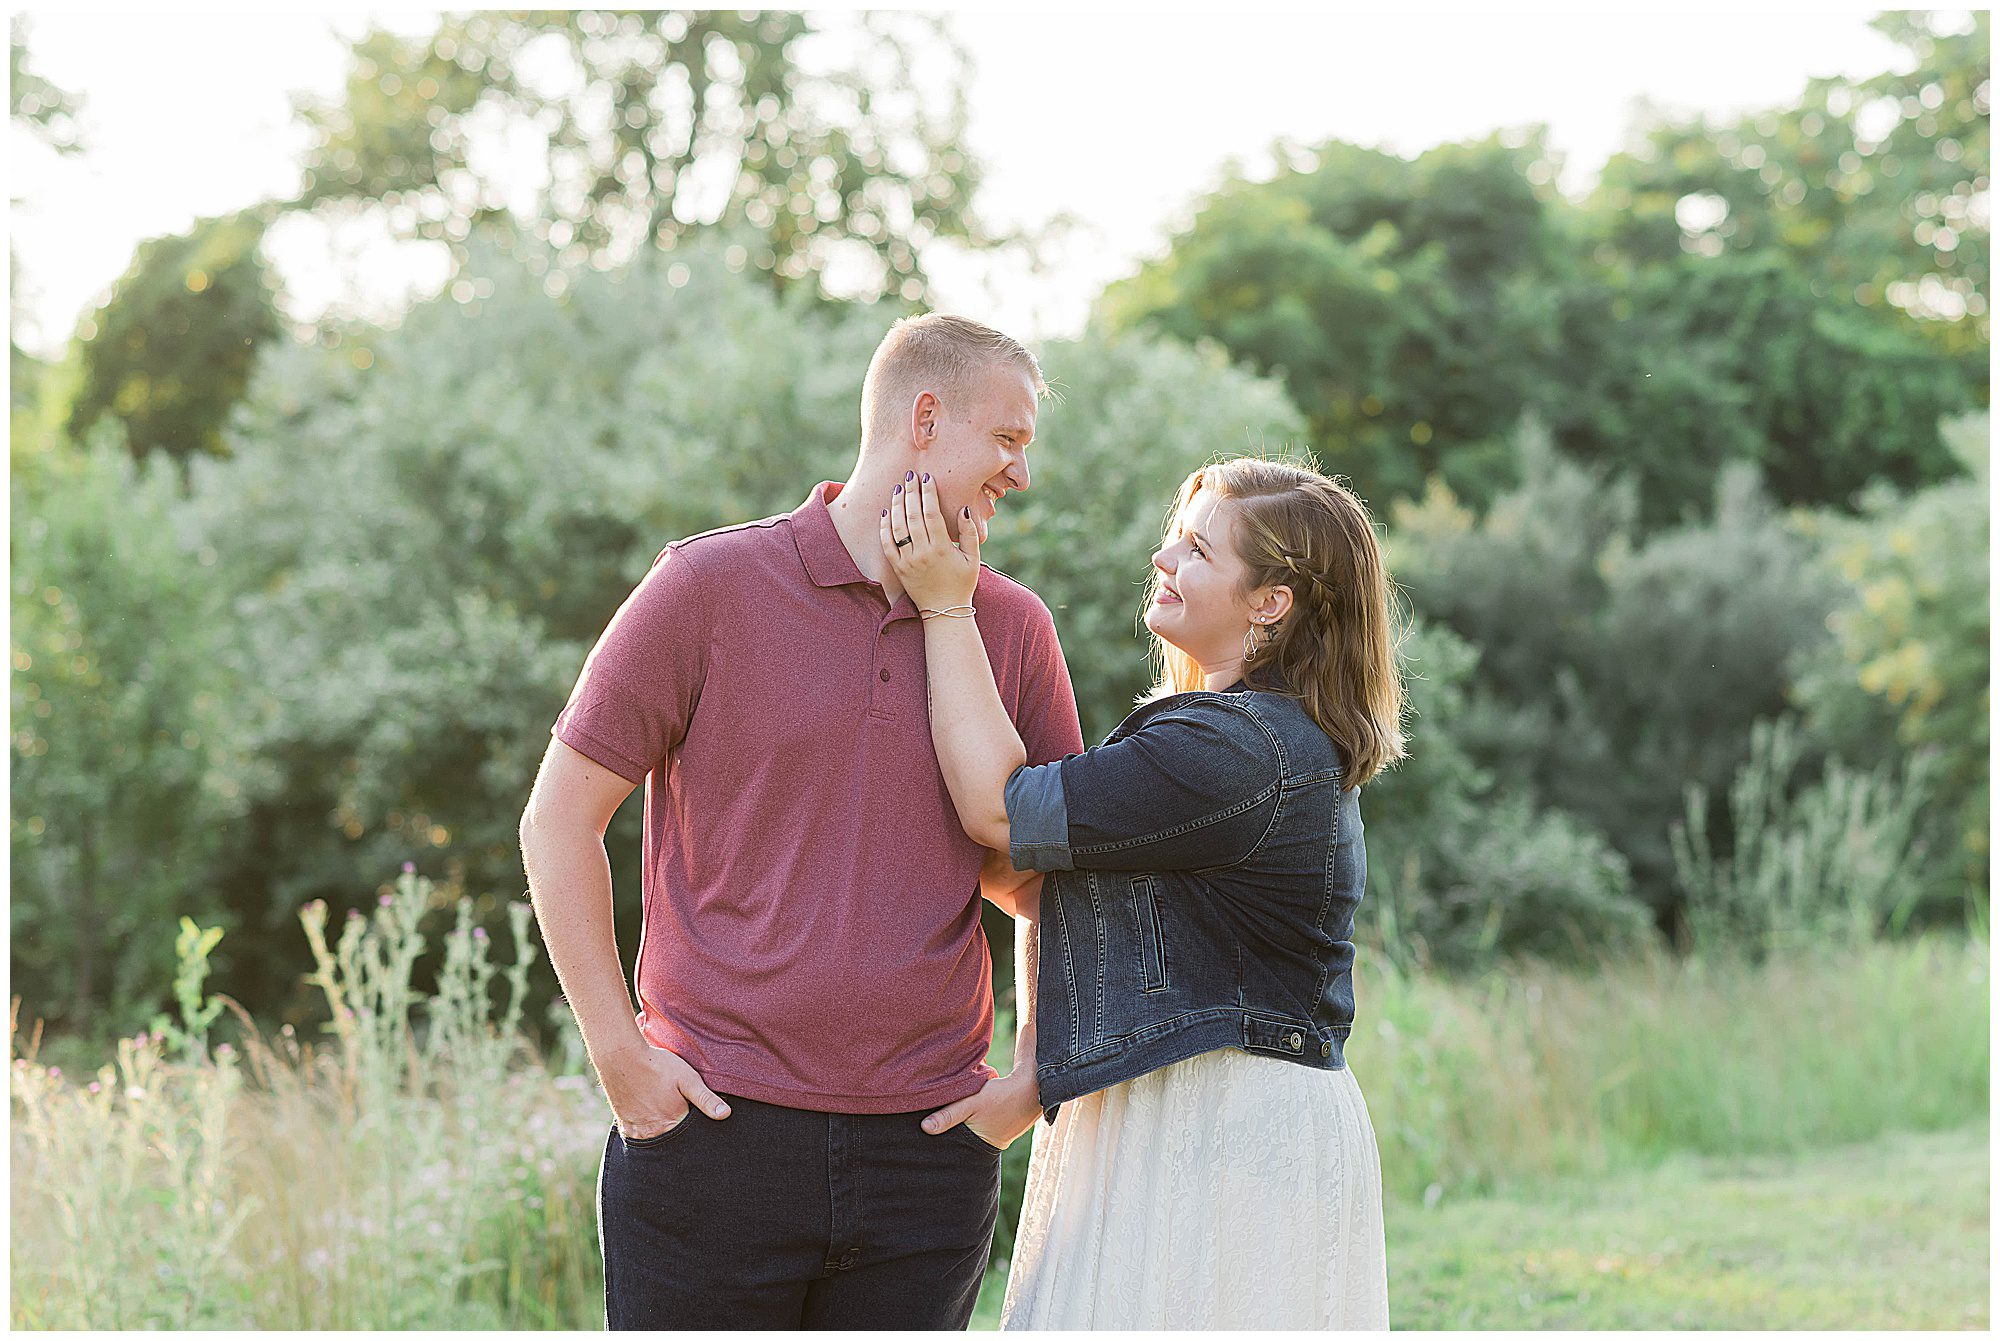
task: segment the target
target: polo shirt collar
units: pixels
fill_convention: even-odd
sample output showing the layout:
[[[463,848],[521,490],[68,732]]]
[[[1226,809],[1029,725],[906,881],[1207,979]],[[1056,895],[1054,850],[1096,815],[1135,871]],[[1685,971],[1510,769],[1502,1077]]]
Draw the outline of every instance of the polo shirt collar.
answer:
[[[821,588],[871,582],[857,567],[831,518],[829,505],[845,486],[839,482],[825,481],[815,486],[803,504],[791,514],[792,534],[803,565],[814,584]]]

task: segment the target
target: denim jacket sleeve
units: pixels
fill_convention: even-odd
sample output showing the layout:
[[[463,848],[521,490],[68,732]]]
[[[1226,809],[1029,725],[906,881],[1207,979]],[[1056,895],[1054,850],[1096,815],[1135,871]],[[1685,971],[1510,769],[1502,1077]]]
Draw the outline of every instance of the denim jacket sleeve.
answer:
[[[1268,730],[1248,710],[1208,696],[1159,711],[1131,734],[1053,763],[1017,769],[1004,788],[1011,834],[1010,857],[1016,870],[1152,870],[1201,869],[1232,864],[1247,857],[1264,837],[1275,813],[1281,782],[1281,756]]]

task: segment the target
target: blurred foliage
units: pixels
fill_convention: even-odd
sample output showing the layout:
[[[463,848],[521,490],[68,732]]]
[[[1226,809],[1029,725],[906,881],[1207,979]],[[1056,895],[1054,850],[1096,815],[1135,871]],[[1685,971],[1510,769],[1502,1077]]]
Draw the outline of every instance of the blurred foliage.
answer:
[[[76,338],[82,380],[70,409],[69,433],[80,438],[107,415],[121,422],[134,457],[160,452],[185,466],[190,457],[225,453],[223,427],[248,385],[258,349],[279,331],[274,304],[275,285],[259,252],[268,217],[259,209],[200,221],[186,234],[145,241],[105,302],[81,323]]]
[[[1730,852],[1719,858],[1709,840],[1709,799],[1701,785],[1689,786],[1686,822],[1673,827],[1672,842],[1692,942],[1711,957],[1739,953],[1755,959],[1835,941],[1865,944],[1884,932],[1901,933],[1926,889],[1911,873],[1926,865],[1920,818],[1930,803],[1936,751],[1920,751],[1902,769],[1862,773],[1830,758],[1819,781],[1800,789],[1793,779],[1807,746],[1794,718],[1784,717],[1754,724],[1749,757],[1729,787]]]
[[[73,155],[84,148],[78,121],[84,103],[80,96],[57,86],[30,67],[28,44],[29,24],[25,14],[10,15],[10,124],[22,127],[60,155]],[[40,362],[21,348],[12,337],[21,325],[22,272],[10,239],[10,405],[15,411],[32,405],[43,368]],[[19,198],[11,198],[17,207]]]
[[[1932,818],[1957,880],[1983,891],[1988,878],[1990,691],[1989,493],[1990,419],[1985,413],[1948,424],[1945,434],[1969,475],[1907,496],[1882,486],[1868,492],[1859,518],[1830,515],[1813,519],[1845,597],[1829,621],[1836,637],[1801,669],[1795,694],[1816,737],[1851,759],[1877,766],[1914,751],[1936,751],[1940,757]],[[1955,904],[1964,885],[1939,892]]]
[[[1924,15],[1886,15],[1877,25],[1909,48],[1915,72],[1862,81],[1814,80],[1797,104],[1717,128],[1700,121],[1656,124],[1607,166],[1589,199],[1572,206],[1552,186],[1561,167],[1539,127],[1431,149],[1412,160],[1335,141],[1308,150],[1280,143],[1270,181],[1234,177],[1203,201],[1167,256],[1105,291],[1099,312],[1117,330],[1145,326],[1188,340],[1212,337],[1250,367],[1283,376],[1330,463],[1379,499],[1416,496],[1433,475],[1478,509],[1510,484],[1505,437],[1524,410],[1537,412],[1566,453],[1632,474],[1642,524],[1669,525],[1705,508],[1725,462],[1755,462],[1780,502],[1847,504],[1872,479],[1916,488],[1954,473],[1935,426],[1942,417],[1986,402],[1989,98],[1986,15],[1966,34],[1938,34]]]
[[[1366,786],[1363,798],[1369,876],[1358,935],[1407,966],[1430,965],[1464,970],[1523,953],[1590,963],[1602,955],[1637,949],[1650,926],[1645,906],[1635,899],[1626,859],[1601,835],[1563,811],[1541,808],[1519,777],[1476,761],[1466,748],[1468,692],[1481,653],[1447,627],[1418,619],[1402,646],[1410,711],[1410,756]]]
[[[1376,499],[1415,493],[1432,473],[1477,498],[1504,481],[1504,453],[1482,452],[1479,444],[1503,436],[1550,373],[1548,273],[1563,262],[1552,189],[1529,180],[1546,154],[1539,136],[1516,148],[1492,138],[1479,144],[1440,146],[1413,161],[1332,141],[1264,184],[1232,179],[1206,202],[1168,256],[1105,291],[1100,314],[1115,330],[1145,326],[1189,341],[1210,337],[1257,370],[1280,375],[1307,417],[1328,469],[1347,475]]]
[[[172,931],[179,913],[214,909],[210,875],[235,811],[226,741],[231,692],[218,658],[223,600],[206,566],[215,555],[190,553],[175,528],[175,479],[163,461],[142,469],[127,459],[114,425],[106,425],[79,451],[49,441],[15,445],[11,478],[11,970],[16,987],[52,1018],[75,1026],[104,1012],[132,1021],[165,997],[173,964]]]
[[[1916,334],[1941,353],[1973,356],[1965,370],[1983,394],[1984,350],[1990,339],[1990,15],[1983,10],[1943,17],[1922,10],[1883,13],[1870,24],[1905,49],[1910,69],[1858,80],[1845,77],[1812,79],[1796,104],[1723,121],[1668,122],[1640,129],[1634,145],[1608,162],[1589,205],[1595,232],[1631,265],[1673,261],[1683,254],[1779,253],[1811,280],[1815,294],[1875,309],[1891,307],[1933,318],[1916,323]]]
[[[1713,519],[1639,537],[1633,484],[1576,464],[1554,450],[1544,429],[1530,422],[1518,438],[1523,482],[1478,519],[1438,483],[1421,504],[1397,506],[1389,538],[1390,566],[1420,609],[1481,649],[1462,726],[1453,734],[1474,759],[1609,838],[1629,862],[1640,894],[1667,918],[1675,901],[1667,833],[1686,782],[1721,790],[1745,756],[1750,724],[1783,708],[1791,663],[1821,639],[1837,596],[1815,561],[1815,546],[1765,500],[1749,467],[1731,468],[1718,481]]]
[[[415,40],[374,29],[354,44],[344,93],[334,101],[299,100],[297,111],[312,135],[299,209],[381,207],[396,234],[444,242],[460,263],[476,230],[541,241],[567,273],[622,263],[649,246],[665,249],[711,224],[749,239],[742,259],[784,284],[842,265],[858,270],[867,292],[920,300],[927,290],[920,249],[935,238],[980,239],[969,208],[979,181],[977,164],[964,150],[966,57],[933,17],[889,12],[859,14],[830,23],[793,11],[484,11],[445,17],[431,36]],[[948,104],[927,106],[911,75],[917,63],[938,67]],[[525,162],[546,173],[528,186],[500,168]]]
[[[79,120],[83,105],[81,96],[57,86],[30,67],[28,47],[29,23],[25,13],[10,14],[10,122],[24,126],[60,154],[75,154],[83,148]]]

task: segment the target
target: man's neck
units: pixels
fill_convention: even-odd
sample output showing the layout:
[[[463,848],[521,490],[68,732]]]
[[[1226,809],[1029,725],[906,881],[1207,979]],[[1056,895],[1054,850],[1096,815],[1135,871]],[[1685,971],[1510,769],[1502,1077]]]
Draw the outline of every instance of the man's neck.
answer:
[[[885,466],[859,465],[829,505],[829,514],[847,551],[862,575],[881,586],[885,596],[892,606],[904,592],[891,565],[881,551],[880,531],[881,509],[887,506],[893,491],[907,467],[892,463]]]

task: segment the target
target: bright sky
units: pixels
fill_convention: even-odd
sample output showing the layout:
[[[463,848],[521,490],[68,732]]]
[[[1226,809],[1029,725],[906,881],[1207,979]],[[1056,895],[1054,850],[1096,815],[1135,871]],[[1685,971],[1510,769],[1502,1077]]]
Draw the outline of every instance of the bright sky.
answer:
[[[1077,222],[1036,275],[1018,258],[930,257],[940,307],[981,317],[1030,340],[1077,333],[1099,289],[1159,252],[1232,158],[1259,170],[1274,139],[1310,144],[1332,136],[1412,155],[1432,145],[1541,121],[1567,160],[1562,186],[1579,192],[1622,141],[1640,99],[1674,110],[1722,114],[1789,102],[1812,75],[1873,74],[1894,64],[1898,50],[1864,25],[1872,9],[1582,10],[1414,10],[1097,8],[1073,5],[1058,11],[964,9],[951,20],[975,61],[969,142],[988,167],[979,209],[996,225],[1039,226],[1062,214]],[[341,35],[358,36],[371,16],[402,32],[428,29],[426,11],[111,10],[29,9],[31,67],[84,99],[85,154],[62,160],[16,129],[10,133],[11,232],[21,269],[16,340],[36,353],[53,353],[125,269],[139,241],[295,188],[304,136],[292,123],[288,94],[338,89],[345,63]],[[388,318],[409,295],[435,291],[444,277],[430,252],[296,220],[267,243],[296,315],[309,319],[334,300]]]

